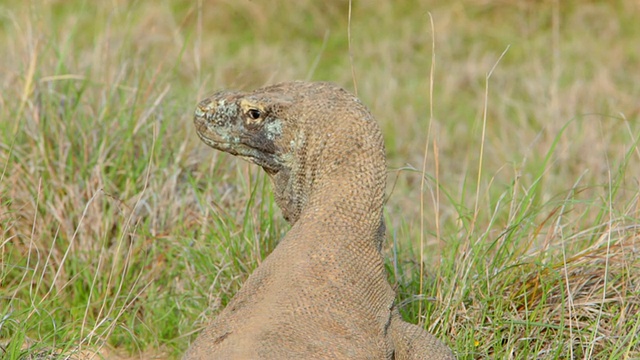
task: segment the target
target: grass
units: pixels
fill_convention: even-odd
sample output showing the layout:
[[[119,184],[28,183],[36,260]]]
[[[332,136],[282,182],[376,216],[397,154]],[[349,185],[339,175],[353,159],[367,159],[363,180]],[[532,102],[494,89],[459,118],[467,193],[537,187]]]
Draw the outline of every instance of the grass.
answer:
[[[276,81],[298,79],[331,80],[353,90],[347,33],[347,3],[298,1],[295,9],[258,2],[96,2],[74,1],[0,5],[0,88],[0,354],[9,359],[99,354],[106,358],[178,358],[200,330],[227,302],[288,229],[270,195],[270,185],[259,169],[205,147],[194,133],[190,117],[197,101],[219,88],[252,88]],[[384,130],[389,160],[387,264],[408,321],[422,324],[454,348],[459,358],[628,359],[640,358],[640,113],[636,95],[640,93],[638,5],[633,1],[467,2],[445,3],[425,0],[390,3],[354,2],[351,13],[351,49],[359,96],[368,104]],[[424,207],[419,202],[423,180]]]

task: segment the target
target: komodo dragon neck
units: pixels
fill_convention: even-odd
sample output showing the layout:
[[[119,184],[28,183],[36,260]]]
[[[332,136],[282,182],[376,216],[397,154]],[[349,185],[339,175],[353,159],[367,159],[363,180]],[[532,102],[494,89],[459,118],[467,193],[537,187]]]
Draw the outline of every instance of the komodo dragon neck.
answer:
[[[213,147],[242,157],[263,167],[273,181],[276,200],[286,220],[294,225],[301,217],[316,221],[323,219],[331,219],[331,227],[358,234],[360,240],[374,241],[380,227],[385,179],[385,152],[382,136],[374,119],[358,99],[333,84],[295,82],[275,85],[249,93],[229,92],[220,92],[200,103],[195,121],[198,132],[203,141]]]
[[[385,183],[385,152],[381,132],[369,112],[359,100],[342,89],[329,83],[290,82],[270,86],[251,92],[220,92],[201,102],[196,109],[194,120],[199,138],[214,148],[243,158],[264,168],[273,182],[276,202],[292,227],[277,247],[249,278],[233,299],[213,323],[201,333],[187,353],[184,359],[452,359],[450,351],[436,339],[417,326],[403,322],[393,304],[395,294],[387,282],[380,247],[383,236],[382,208]]]

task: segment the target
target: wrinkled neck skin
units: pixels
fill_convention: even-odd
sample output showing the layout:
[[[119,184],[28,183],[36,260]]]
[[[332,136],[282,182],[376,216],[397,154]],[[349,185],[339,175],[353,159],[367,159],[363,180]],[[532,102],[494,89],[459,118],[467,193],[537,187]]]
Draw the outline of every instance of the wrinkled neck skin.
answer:
[[[276,172],[271,172],[267,169],[274,185],[276,202],[281,209],[286,220],[293,225],[302,222],[322,223],[324,218],[331,227],[342,228],[354,237],[368,242],[380,249],[384,228],[382,213],[386,175],[385,154],[382,137],[373,120],[365,120],[357,119],[346,129],[337,128],[324,131],[302,131],[291,147],[293,161],[282,161],[286,164]],[[316,134],[307,136],[304,133]],[[351,136],[344,136],[345,132]]]

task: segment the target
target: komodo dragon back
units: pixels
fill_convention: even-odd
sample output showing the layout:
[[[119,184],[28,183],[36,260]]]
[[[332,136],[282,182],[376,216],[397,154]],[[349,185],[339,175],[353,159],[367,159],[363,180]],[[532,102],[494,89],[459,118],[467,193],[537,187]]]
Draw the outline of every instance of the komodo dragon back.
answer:
[[[290,82],[266,87],[250,92],[221,91],[199,103],[196,109],[194,121],[199,136],[208,146],[243,158],[262,167],[273,182],[276,202],[292,227],[274,250],[252,274],[223,311],[198,337],[186,353],[184,359],[454,359],[451,351],[425,330],[402,320],[394,304],[395,294],[388,282],[380,249],[384,230],[382,212],[386,175],[385,152],[380,129],[366,107],[355,97],[336,85],[328,83]]]

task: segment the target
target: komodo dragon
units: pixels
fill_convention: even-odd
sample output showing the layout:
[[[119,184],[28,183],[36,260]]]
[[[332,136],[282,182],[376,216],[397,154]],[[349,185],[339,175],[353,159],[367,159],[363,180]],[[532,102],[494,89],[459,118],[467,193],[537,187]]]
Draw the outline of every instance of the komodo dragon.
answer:
[[[328,83],[286,82],[249,92],[220,92],[200,102],[195,111],[195,126],[202,141],[213,148],[241,157],[262,167],[271,178],[275,189],[275,199],[285,218],[293,226],[274,250],[253,273],[217,319],[203,331],[188,350],[185,359],[454,359],[452,352],[432,335],[417,326],[403,321],[394,303],[395,294],[388,282],[381,252],[384,230],[382,213],[386,176],[385,151],[381,132],[373,117],[359,100],[338,86]]]

